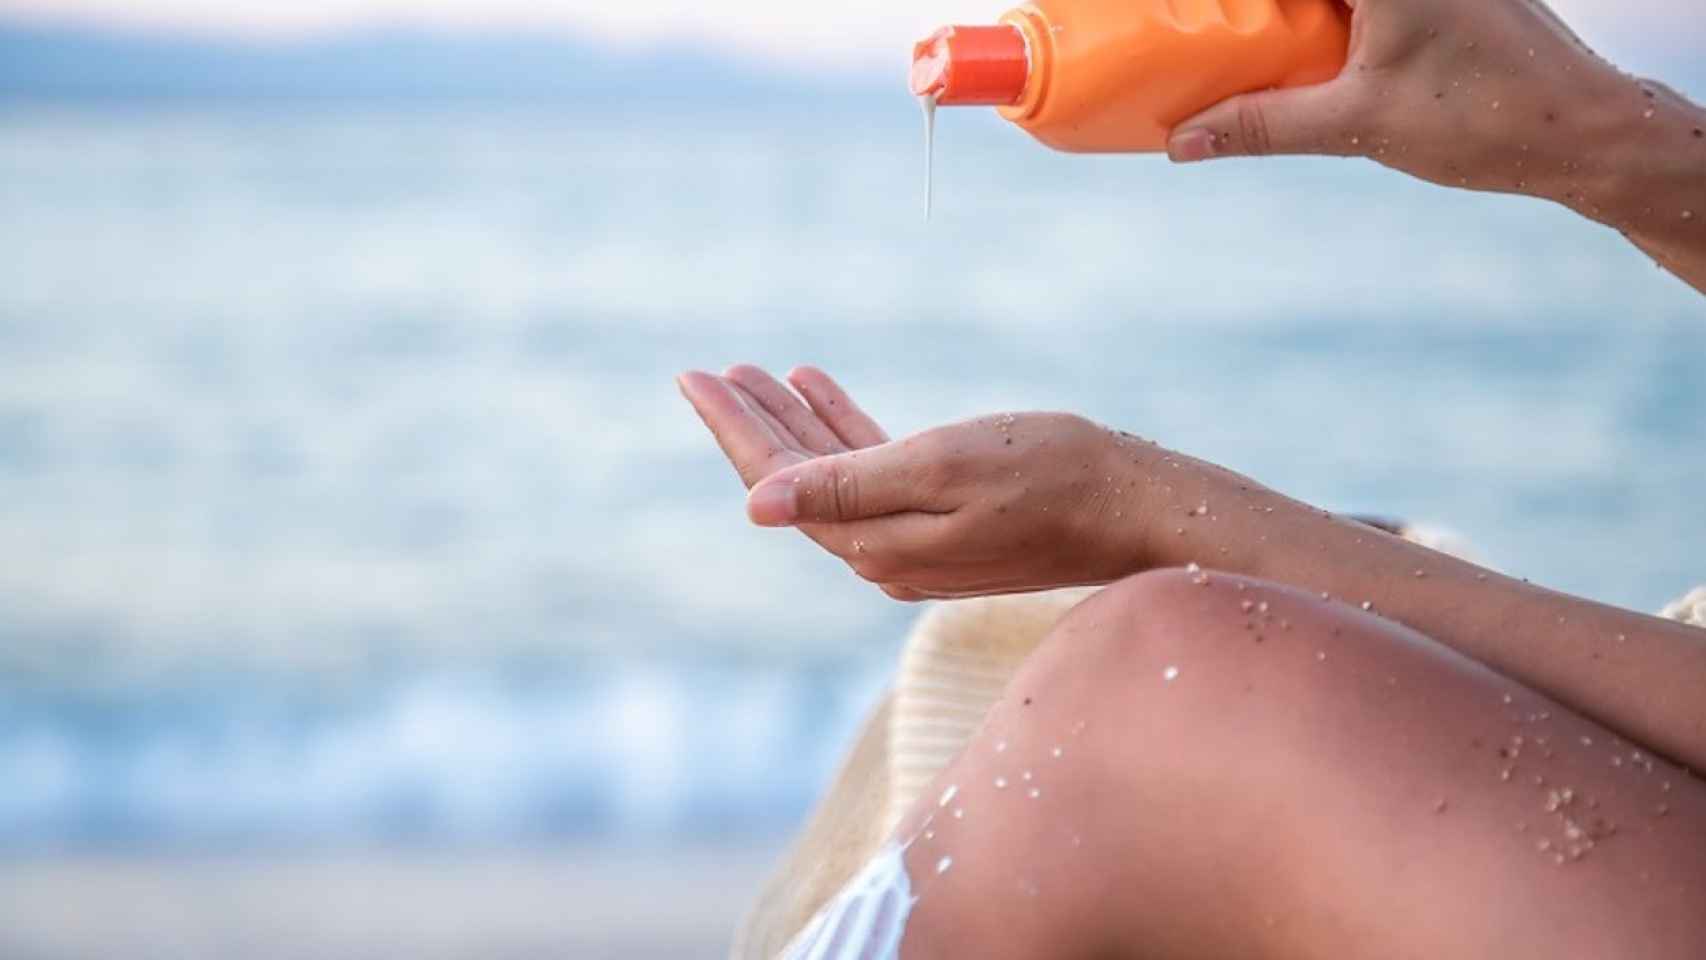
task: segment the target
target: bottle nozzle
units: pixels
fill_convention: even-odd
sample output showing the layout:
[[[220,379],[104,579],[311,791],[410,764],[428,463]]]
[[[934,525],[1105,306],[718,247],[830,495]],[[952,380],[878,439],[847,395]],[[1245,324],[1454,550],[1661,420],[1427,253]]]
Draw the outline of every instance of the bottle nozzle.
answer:
[[[1011,105],[1021,100],[1028,80],[1029,66],[1025,37],[1017,27],[1003,24],[995,26],[947,26],[915,45],[910,80],[912,92],[920,96],[933,95],[940,105]]]

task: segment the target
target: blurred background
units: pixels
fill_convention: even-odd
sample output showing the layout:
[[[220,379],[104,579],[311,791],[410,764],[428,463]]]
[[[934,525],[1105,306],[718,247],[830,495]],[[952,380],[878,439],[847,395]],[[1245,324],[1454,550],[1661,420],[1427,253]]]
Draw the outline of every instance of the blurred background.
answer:
[[[671,382],[681,368],[815,362],[839,374],[895,434],[995,409],[1072,409],[1224,463],[1319,504],[1443,522],[1464,532],[1501,568],[1598,599],[1649,610],[1703,578],[1706,303],[1606,230],[1536,201],[1441,191],[1355,161],[1277,160],[1174,169],[1160,159],[1053,155],[984,111],[942,113],[934,222],[923,222],[921,120],[901,81],[909,42],[940,22],[991,19],[1002,5],[958,0],[825,4],[450,0],[0,0],[0,955],[10,958],[712,957],[876,693],[911,616],[798,538],[745,525],[740,487]],[[1706,15],[1690,0],[1557,0],[1560,12],[1622,66],[1706,95]]]

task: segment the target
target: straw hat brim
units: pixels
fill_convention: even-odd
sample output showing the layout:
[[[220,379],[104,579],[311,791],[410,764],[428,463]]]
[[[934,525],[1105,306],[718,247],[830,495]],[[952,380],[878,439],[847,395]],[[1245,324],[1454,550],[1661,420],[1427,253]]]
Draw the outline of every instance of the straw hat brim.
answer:
[[[1043,593],[956,601],[930,606],[909,634],[893,684],[865,722],[854,745],[798,839],[781,860],[738,933],[730,955],[737,960],[774,960],[809,921],[877,852],[924,789],[972,737],[1018,667],[1057,621],[1095,589],[1073,589]]]

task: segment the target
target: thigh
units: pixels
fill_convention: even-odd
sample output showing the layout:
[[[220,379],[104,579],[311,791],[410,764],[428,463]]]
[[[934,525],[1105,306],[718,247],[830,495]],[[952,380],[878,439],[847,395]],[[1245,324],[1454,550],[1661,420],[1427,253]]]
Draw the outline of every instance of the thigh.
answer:
[[[1698,957],[1706,948],[1706,791],[1693,777],[1653,753],[1412,631],[1348,604],[1237,576],[1178,571],[1146,575],[1111,587],[1070,614],[1015,679],[982,730],[902,827],[915,903],[901,957],[1241,956]]]

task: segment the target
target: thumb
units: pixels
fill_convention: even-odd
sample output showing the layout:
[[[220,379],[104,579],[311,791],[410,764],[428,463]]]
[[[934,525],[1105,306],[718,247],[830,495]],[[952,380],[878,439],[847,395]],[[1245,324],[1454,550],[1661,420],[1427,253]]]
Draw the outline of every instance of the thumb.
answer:
[[[1347,87],[1337,80],[1320,85],[1257,92],[1231,97],[1176,125],[1169,138],[1167,152],[1172,161],[1184,163],[1231,156],[1261,156],[1277,154],[1358,154],[1357,138],[1344,133],[1349,117]]]
[[[757,484],[748,495],[748,514],[753,523],[763,526],[789,526],[801,523],[832,523],[854,521],[917,509],[923,493],[907,479],[915,472],[908,466],[900,444],[890,443],[858,451],[816,458],[780,471]]]

